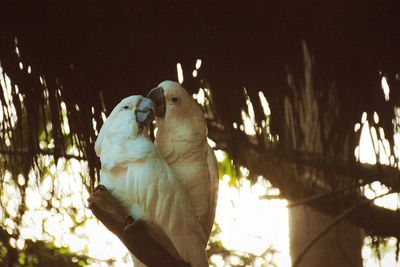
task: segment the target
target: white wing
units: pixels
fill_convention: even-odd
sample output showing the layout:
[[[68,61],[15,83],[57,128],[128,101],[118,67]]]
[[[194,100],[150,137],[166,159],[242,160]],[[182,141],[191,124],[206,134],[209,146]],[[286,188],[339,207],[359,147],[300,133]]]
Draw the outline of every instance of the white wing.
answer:
[[[183,260],[190,263],[192,267],[208,266],[207,257],[205,251],[207,240],[201,227],[193,211],[186,193],[184,189],[177,179],[172,174],[172,172],[163,159],[146,159],[141,165],[135,164],[128,164],[127,179],[127,188],[131,189],[129,195],[131,200],[130,203],[134,203],[131,211],[134,217],[143,219],[148,222],[158,224],[164,231],[167,237],[169,238]]]

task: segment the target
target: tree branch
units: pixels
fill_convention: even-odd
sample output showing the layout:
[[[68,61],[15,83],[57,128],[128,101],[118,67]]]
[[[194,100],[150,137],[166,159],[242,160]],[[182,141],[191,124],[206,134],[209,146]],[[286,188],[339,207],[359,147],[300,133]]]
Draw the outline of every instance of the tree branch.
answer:
[[[294,202],[301,201],[320,211],[333,216],[337,216],[341,214],[349,207],[360,200],[360,195],[355,192],[363,185],[375,181],[379,181],[389,187],[392,192],[400,192],[400,170],[387,166],[363,164],[354,162],[346,163],[334,163],[324,164],[317,155],[308,153],[286,153],[278,148],[265,148],[261,145],[253,145],[244,133],[238,131],[235,135],[235,142],[236,150],[241,152],[235,156],[235,163],[247,167],[253,175],[264,175],[275,187],[279,188],[282,197]],[[373,205],[369,205],[360,208],[348,216],[349,221],[364,229],[369,233],[379,236],[392,236],[400,238],[400,212],[390,210]],[[352,180],[352,186],[348,188],[333,188],[327,182],[326,175]],[[209,130],[209,137],[220,144],[227,143],[222,130],[211,126]],[[308,180],[303,176],[304,170],[313,173],[315,180]],[[313,194],[318,195],[313,199],[306,199]]]
[[[113,233],[118,236],[132,254],[143,263],[150,267],[157,267],[162,266],[171,267],[175,266],[180,267],[190,267],[190,264],[186,263],[175,258],[162,248],[147,232],[144,224],[141,220],[136,221],[131,217],[119,201],[111,195],[111,194],[104,186],[98,186],[92,195],[88,200],[90,208],[95,216]]]

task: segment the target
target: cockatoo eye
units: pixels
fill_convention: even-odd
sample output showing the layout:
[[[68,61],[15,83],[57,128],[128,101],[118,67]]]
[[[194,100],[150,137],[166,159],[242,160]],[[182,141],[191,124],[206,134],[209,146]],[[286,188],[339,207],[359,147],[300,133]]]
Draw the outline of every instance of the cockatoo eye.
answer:
[[[177,102],[178,100],[179,99],[175,96],[171,98],[172,103],[173,102]]]
[[[129,106],[125,106],[123,107],[125,110],[129,109]]]

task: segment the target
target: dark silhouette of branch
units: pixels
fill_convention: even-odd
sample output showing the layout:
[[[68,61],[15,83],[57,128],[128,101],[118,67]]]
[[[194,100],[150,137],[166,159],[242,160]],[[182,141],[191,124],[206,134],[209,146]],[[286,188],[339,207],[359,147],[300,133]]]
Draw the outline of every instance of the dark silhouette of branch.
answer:
[[[92,195],[88,200],[89,206],[95,216],[113,233],[118,236],[132,254],[143,263],[150,267],[157,267],[161,266],[172,267],[190,267],[190,264],[186,263],[175,258],[162,248],[147,232],[145,228],[145,224],[139,220],[135,221],[128,213],[119,201],[111,195],[111,193],[103,186],[98,186]]]
[[[361,186],[365,185],[364,183],[360,183],[355,186],[347,188],[343,188],[339,190],[322,192],[323,193],[316,194],[297,200],[291,202],[286,205],[287,208],[291,208],[302,205],[309,204],[318,200],[320,200],[326,197],[333,196],[341,194],[344,195],[353,194],[358,190],[359,190]]]
[[[304,198],[287,204],[286,206],[287,208],[291,208],[302,205],[311,203],[312,202],[321,199],[330,195],[334,194],[336,192],[331,191],[329,192],[325,192],[307,197]]]
[[[337,224],[341,221],[351,213],[362,206],[370,203],[377,199],[385,196],[394,192],[390,191],[389,192],[379,195],[372,199],[365,199],[349,208],[344,211],[338,216],[329,224],[313,237],[309,242],[304,248],[303,250],[297,257],[294,261],[292,265],[292,267],[298,267],[301,262],[303,258],[316,242],[319,240],[326,234]]]
[[[321,163],[317,154],[305,153],[285,152],[279,147],[263,148],[248,141],[250,137],[239,131],[235,133],[237,150],[241,152],[236,154],[235,163],[244,166],[249,169],[253,176],[261,175],[268,179],[274,187],[279,188],[281,197],[285,198],[292,202],[300,201],[320,211],[333,216],[338,216],[360,199],[360,195],[354,192],[363,185],[378,181],[390,188],[392,192],[400,192],[399,170],[388,166],[362,164],[355,162],[342,163],[334,162]],[[349,215],[347,219],[370,234],[381,236],[391,236],[400,238],[400,212],[387,209],[373,205],[368,205]],[[324,182],[324,173],[341,177],[354,181],[353,185],[347,188],[332,188]],[[219,144],[227,143],[223,130],[209,124],[209,137]],[[306,169],[314,173],[318,178],[319,184],[311,184],[304,180],[301,171]],[[220,149],[227,149],[225,146]]]

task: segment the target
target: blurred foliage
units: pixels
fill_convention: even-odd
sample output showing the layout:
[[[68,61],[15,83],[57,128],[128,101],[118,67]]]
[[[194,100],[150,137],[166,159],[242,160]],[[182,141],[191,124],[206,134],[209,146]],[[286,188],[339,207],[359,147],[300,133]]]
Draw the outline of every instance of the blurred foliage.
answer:
[[[0,266],[27,267],[32,267],[36,266],[41,267],[57,266],[70,267],[78,267],[85,266],[93,262],[89,257],[83,255],[79,255],[70,251],[68,247],[57,247],[52,243],[40,241],[25,240],[23,248],[15,248],[10,245],[10,240],[14,239],[4,230],[0,227]]]
[[[394,238],[390,237],[389,238],[385,238],[377,236],[368,236],[364,242],[364,244],[367,248],[371,250],[371,258],[376,259],[379,264],[385,256],[392,254],[396,255],[395,263],[399,260],[399,241]]]
[[[229,155],[225,153],[224,154],[224,158],[221,163],[220,161],[219,164],[219,177],[221,178],[225,176],[226,174],[229,178],[229,186],[234,186],[232,187],[238,188],[238,181],[237,170],[233,164],[233,162]]]
[[[257,255],[250,253],[239,251],[230,250],[224,247],[223,243],[217,238],[218,234],[221,232],[221,228],[219,227],[218,223],[215,223],[207,250],[207,252],[210,258],[209,263],[210,261],[211,266],[218,266],[214,263],[224,261],[225,265],[234,267],[249,266],[260,266],[277,267],[274,261],[274,255],[279,252],[271,246],[266,249],[263,253]]]

